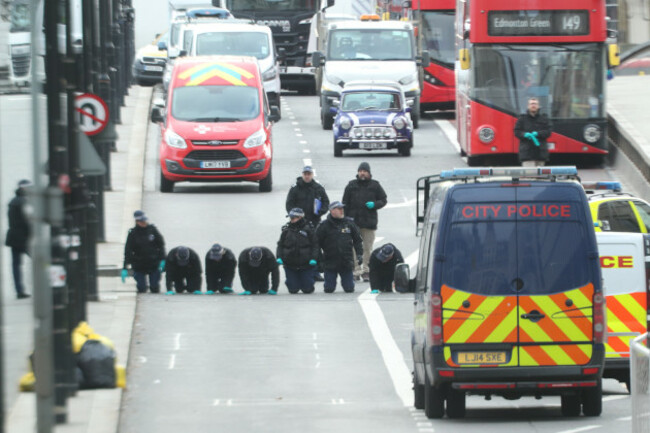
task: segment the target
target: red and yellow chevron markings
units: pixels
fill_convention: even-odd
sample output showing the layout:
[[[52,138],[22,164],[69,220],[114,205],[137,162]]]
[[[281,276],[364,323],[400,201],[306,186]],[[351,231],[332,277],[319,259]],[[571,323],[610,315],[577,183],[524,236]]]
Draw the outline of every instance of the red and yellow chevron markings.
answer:
[[[223,62],[210,62],[196,65],[179,74],[179,78],[185,80],[190,79],[184,86],[197,86],[213,78],[217,77],[233,85],[242,86],[248,85],[242,80],[254,78],[253,74],[241,68],[231,64]]]
[[[605,347],[607,358],[629,358],[629,348],[630,340],[636,336],[647,332],[646,318],[647,310],[646,294],[642,292],[634,292],[636,293],[623,294],[606,296],[607,314],[607,322],[608,338]]]

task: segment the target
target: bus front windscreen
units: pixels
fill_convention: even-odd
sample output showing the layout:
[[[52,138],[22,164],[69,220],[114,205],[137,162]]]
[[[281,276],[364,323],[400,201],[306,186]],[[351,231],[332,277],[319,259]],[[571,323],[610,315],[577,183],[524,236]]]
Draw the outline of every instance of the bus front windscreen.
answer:
[[[427,11],[422,13],[422,22],[423,48],[429,52],[431,60],[453,69],[455,60],[455,37],[454,22],[455,16],[454,11]]]
[[[335,31],[330,31],[328,54],[328,60],[414,60],[411,33],[405,30],[385,29],[362,30],[354,29],[340,29]]]
[[[10,21],[10,32],[13,33],[24,32],[28,32],[31,30],[30,17],[30,8],[29,3],[25,2],[18,2],[18,1],[13,4],[11,8]]]
[[[600,46],[595,44],[574,44],[568,45],[521,46],[517,45],[482,45],[473,47],[473,66],[470,97],[477,101],[514,115],[525,112],[528,98],[534,96],[539,99],[542,112],[554,119],[575,119],[602,118],[605,112],[603,93],[603,58]]]
[[[236,0],[228,2],[228,7],[231,12],[248,11],[266,11],[270,10],[283,11],[316,11],[317,1],[313,0]]]

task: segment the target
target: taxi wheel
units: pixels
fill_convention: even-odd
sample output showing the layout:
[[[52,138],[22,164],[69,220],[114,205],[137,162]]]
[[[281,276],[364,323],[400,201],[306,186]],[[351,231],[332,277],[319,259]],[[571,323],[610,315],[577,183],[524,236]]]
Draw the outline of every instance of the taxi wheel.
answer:
[[[174,182],[167,179],[166,179],[161,170],[160,177],[160,191],[163,193],[169,193],[173,192],[174,186]]]
[[[456,419],[465,417],[466,407],[466,396],[464,392],[452,389],[450,389],[447,396],[447,408],[446,410],[448,418],[452,418]]]
[[[267,177],[259,181],[259,192],[271,192],[272,190],[272,173],[270,168]]]
[[[335,141],[334,142],[334,156],[337,157],[341,157],[343,154],[343,146]]]
[[[332,115],[325,114],[321,114],[321,120],[322,128],[325,130],[331,130],[333,126],[334,120],[331,116]]]
[[[443,418],[444,414],[444,402],[445,402],[442,390],[431,385],[425,371],[425,396],[424,407],[426,416],[431,419]]]
[[[414,115],[412,116],[412,120],[413,128],[415,129],[419,129],[419,123],[420,119],[419,115]]]
[[[413,379],[414,403],[414,407],[417,409],[424,409],[425,405],[425,386],[418,383],[417,372],[414,366]]]
[[[561,410],[563,416],[572,417],[576,417],[580,415],[580,409],[581,411],[580,403],[580,399],[575,395],[561,395]]]
[[[402,156],[403,156],[407,157],[411,155],[411,149],[412,143],[410,142],[406,142],[408,143],[402,143],[398,145],[398,153]]]
[[[602,411],[602,383],[599,379],[597,386],[594,388],[588,388],[583,391],[582,399],[582,403],[583,415],[593,417],[596,416],[600,416]]]

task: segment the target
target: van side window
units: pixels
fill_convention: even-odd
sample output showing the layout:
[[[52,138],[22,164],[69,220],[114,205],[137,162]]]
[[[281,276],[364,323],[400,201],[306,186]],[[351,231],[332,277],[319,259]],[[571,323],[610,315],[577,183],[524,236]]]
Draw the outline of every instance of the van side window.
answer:
[[[624,201],[613,201],[608,203],[612,217],[610,221],[611,230],[617,232],[633,232],[640,233],[640,228],[637,219],[628,201]]]
[[[650,206],[644,202],[635,200],[633,202],[645,226],[647,232],[650,233]]]

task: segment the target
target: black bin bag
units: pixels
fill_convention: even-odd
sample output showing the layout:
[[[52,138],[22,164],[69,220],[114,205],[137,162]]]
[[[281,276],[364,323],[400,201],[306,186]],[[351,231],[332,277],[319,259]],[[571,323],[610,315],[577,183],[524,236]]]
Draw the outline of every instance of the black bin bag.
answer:
[[[83,345],[77,357],[77,365],[83,375],[79,384],[81,389],[114,388],[116,383],[115,367],[116,357],[114,350],[97,340],[88,340]]]

